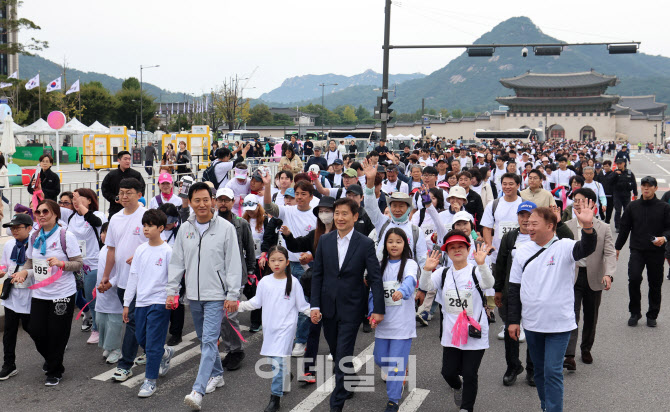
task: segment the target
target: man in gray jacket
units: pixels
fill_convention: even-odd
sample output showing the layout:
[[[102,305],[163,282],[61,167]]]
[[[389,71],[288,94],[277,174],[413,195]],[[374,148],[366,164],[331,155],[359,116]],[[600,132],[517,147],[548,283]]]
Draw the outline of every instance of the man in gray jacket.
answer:
[[[210,187],[203,182],[199,182],[192,185],[188,192],[189,202],[195,213],[183,225],[177,235],[169,265],[166,308],[173,309],[177,301],[181,278],[185,276],[186,296],[189,300],[194,326],[201,345],[201,358],[198,373],[191,393],[185,397],[184,404],[200,411],[203,395],[214,391],[224,384],[222,367],[217,345],[225,309],[227,313],[237,312],[242,273],[241,260],[234,226],[222,218],[215,215]]]
[[[218,216],[233,224],[237,236],[240,259],[242,267],[242,276],[240,290],[241,291],[246,283],[249,275],[255,274],[255,253],[254,249],[253,236],[250,225],[246,220],[236,216],[231,212],[234,206],[235,198],[233,190],[229,188],[219,188],[216,193],[216,207],[218,210]],[[237,313],[230,313],[227,319],[223,320],[221,331],[222,339],[222,344],[219,350],[229,352],[222,361],[222,366],[229,371],[240,369],[240,364],[245,356],[241,339],[238,333],[240,329],[239,321],[237,317]]]

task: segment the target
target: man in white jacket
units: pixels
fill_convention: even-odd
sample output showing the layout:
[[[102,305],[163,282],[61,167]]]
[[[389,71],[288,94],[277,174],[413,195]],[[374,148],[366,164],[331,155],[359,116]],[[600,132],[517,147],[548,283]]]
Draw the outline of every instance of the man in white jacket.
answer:
[[[177,305],[181,278],[186,275],[186,296],[189,300],[194,326],[201,345],[201,358],[198,373],[191,393],[185,397],[184,403],[193,409],[200,410],[203,395],[214,391],[224,385],[223,370],[217,347],[217,343],[225,310],[229,312],[237,312],[242,272],[241,260],[235,228],[231,223],[214,214],[211,190],[203,181],[192,185],[188,194],[189,202],[195,213],[183,225],[178,232],[169,266],[166,307],[171,310]]]

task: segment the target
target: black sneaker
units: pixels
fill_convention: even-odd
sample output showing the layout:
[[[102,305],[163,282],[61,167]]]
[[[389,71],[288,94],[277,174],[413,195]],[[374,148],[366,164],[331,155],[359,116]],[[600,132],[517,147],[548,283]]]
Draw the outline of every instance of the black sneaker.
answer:
[[[657,320],[655,319],[647,318],[647,326],[650,327],[656,327],[657,325]]]
[[[489,322],[490,323],[496,323],[496,319],[495,314],[492,309],[488,314]]]
[[[399,411],[399,406],[397,403],[390,401],[388,401],[385,411],[386,412],[395,412]]]
[[[640,314],[632,314],[628,321],[628,326],[635,327],[633,326],[637,326],[638,322],[642,317]]]
[[[230,360],[231,353],[227,353],[221,360],[222,366],[224,368],[226,368]]]
[[[171,335],[170,339],[167,342],[167,346],[175,346],[181,343],[182,341],[182,337],[179,335]]]
[[[45,386],[57,386],[59,383],[61,379],[62,378],[54,377],[47,377],[45,382]]]
[[[239,369],[241,365],[241,361],[245,358],[245,353],[243,352],[235,352],[228,354],[227,358],[230,358],[227,363],[226,369],[229,371],[233,371]]]
[[[503,377],[503,382],[504,386],[509,386],[513,385],[516,381],[518,375],[522,373],[524,370],[523,366],[519,364],[517,368],[512,367],[508,367]]]
[[[6,380],[11,377],[16,375],[18,372],[15,365],[11,365],[7,366],[8,365],[3,365],[2,369],[0,371],[0,381],[2,380]]]
[[[249,332],[252,333],[256,333],[262,330],[262,325],[254,325],[252,324],[249,329]]]
[[[528,385],[532,387],[536,387],[535,381],[534,378],[534,372],[530,371],[527,371],[526,377],[526,381]]]
[[[46,373],[48,368],[48,365],[46,361],[45,361],[42,367],[42,371]]]

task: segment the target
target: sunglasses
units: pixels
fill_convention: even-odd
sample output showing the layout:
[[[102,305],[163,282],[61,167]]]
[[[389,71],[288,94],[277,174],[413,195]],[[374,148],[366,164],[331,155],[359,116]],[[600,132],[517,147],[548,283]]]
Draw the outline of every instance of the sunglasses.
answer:
[[[52,212],[48,209],[39,209],[34,212],[34,214],[37,216],[46,216],[50,214]]]
[[[253,202],[245,202],[241,205],[244,207],[248,207],[255,206],[259,203]]]

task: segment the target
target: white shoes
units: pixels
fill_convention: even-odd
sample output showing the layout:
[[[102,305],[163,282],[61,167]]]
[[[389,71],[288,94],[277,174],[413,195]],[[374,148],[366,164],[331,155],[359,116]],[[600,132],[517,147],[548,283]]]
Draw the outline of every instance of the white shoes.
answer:
[[[109,356],[110,352],[109,350],[104,350],[102,356],[104,357],[102,358],[107,358]]]
[[[201,410],[202,401],[203,395],[195,391],[192,391],[191,393],[184,398],[184,404],[189,407],[193,410]]]
[[[296,343],[293,348],[292,355],[294,357],[303,357],[306,349],[306,344],[302,343]]]
[[[170,363],[175,351],[172,347],[166,346],[165,347],[163,357],[162,357],[159,370],[159,376],[165,376],[168,372],[170,368]]]
[[[206,394],[212,393],[218,388],[224,386],[225,383],[222,375],[218,375],[220,376],[210,377],[209,379],[206,388]]]
[[[117,349],[110,352],[109,353],[106,359],[106,363],[110,364],[114,364],[118,362],[122,355],[121,349]]]
[[[147,379],[145,379],[143,384],[138,394],[138,397],[143,398],[147,398],[151,396],[155,393],[156,389],[156,384]]]
[[[333,355],[329,353],[327,356],[327,360],[329,361],[333,361]]]
[[[498,340],[504,340],[505,329],[505,325],[502,325],[500,331],[497,335]]]

